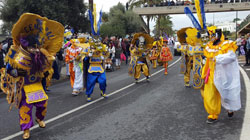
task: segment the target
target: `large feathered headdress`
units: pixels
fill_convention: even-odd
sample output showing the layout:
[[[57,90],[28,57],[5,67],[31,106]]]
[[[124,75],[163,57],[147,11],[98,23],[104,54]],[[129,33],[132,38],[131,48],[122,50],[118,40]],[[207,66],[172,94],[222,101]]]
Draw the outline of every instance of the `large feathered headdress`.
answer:
[[[63,39],[64,35],[64,28],[62,24],[56,21],[47,19],[46,17],[42,17],[36,14],[28,13],[24,13],[13,27],[12,32],[13,41],[14,45],[18,46],[22,45],[23,47],[30,46],[36,46],[36,47],[45,49],[48,53],[52,54],[56,54],[60,49],[62,46]]]
[[[197,20],[194,16],[190,9],[187,7],[184,8],[184,11],[191,20],[195,28],[200,31],[202,30],[206,30],[207,29],[206,24],[205,10],[204,7],[204,0],[195,0],[195,7],[196,9],[199,22]]]
[[[95,19],[94,19],[93,14],[91,10],[89,10],[89,17],[91,25],[91,29],[93,37],[94,36],[99,36],[100,34],[100,28],[102,21],[102,10],[100,11],[99,18],[97,25],[97,30],[95,30],[94,25],[94,20],[97,20]]]
[[[206,41],[207,43],[206,36],[207,30],[206,21],[204,5],[204,0],[195,0],[195,7],[197,12],[198,20],[196,19],[190,9],[187,7],[184,8],[184,11],[191,20],[195,28],[190,28],[185,30],[185,34],[186,36],[185,40],[188,44],[193,45],[197,44],[195,43],[199,43],[203,46]]]

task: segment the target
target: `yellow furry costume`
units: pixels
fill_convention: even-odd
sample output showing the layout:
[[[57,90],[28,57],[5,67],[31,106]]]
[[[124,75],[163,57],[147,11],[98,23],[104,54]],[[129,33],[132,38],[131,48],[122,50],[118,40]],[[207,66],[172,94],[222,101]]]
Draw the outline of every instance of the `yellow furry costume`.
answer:
[[[202,78],[205,79],[204,91],[203,95],[204,99],[204,106],[209,115],[208,114],[208,119],[218,119],[218,115],[220,114],[221,108],[221,96],[214,83],[214,78],[216,63],[216,56],[223,54],[225,54],[231,51],[235,52],[237,48],[237,45],[233,42],[226,41],[225,42],[224,37],[222,33],[220,40],[220,41],[217,45],[213,45],[213,43],[215,42],[211,41],[206,45],[204,52],[204,56],[206,57],[206,63],[203,69],[202,74]],[[208,28],[208,30],[210,34],[214,34],[215,32],[216,27],[210,27],[212,28]]]
[[[152,50],[153,39],[148,34],[140,33],[136,33],[133,38],[132,43],[131,42],[132,46],[130,48],[131,56],[131,60],[129,68],[129,75],[131,76],[133,75],[136,81],[140,78],[141,71],[143,71],[143,74],[149,79],[149,66],[148,60],[149,62],[149,55],[148,57],[149,51],[151,48]]]

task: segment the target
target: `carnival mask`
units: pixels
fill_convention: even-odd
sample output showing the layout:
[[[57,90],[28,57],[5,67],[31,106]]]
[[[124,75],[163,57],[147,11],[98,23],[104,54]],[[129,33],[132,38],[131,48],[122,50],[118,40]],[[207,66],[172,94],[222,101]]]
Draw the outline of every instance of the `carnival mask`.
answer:
[[[142,48],[143,48],[145,42],[145,38],[142,36],[140,36],[139,39],[139,47]]]
[[[23,49],[24,49],[30,53],[34,53],[32,54],[40,52],[39,42],[37,38],[38,37],[36,37],[32,35],[28,35],[30,36],[21,37],[20,39],[20,43]]]

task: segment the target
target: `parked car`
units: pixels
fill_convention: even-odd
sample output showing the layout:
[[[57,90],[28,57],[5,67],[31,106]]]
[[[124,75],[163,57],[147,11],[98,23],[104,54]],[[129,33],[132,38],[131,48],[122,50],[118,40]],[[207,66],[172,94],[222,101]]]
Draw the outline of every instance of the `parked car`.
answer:
[[[177,51],[177,47],[181,45],[179,42],[175,42],[174,47],[174,56],[181,56],[181,52],[179,52]]]

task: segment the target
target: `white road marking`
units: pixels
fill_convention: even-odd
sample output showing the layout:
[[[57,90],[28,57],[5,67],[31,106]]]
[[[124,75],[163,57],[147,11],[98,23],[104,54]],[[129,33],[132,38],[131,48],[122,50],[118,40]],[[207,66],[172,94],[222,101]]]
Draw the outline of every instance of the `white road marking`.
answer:
[[[247,74],[243,69],[243,68],[240,67],[240,70],[243,76],[244,81],[246,90],[246,102],[245,113],[244,117],[243,124],[241,132],[240,140],[249,140],[250,135],[249,131],[250,133],[250,82],[249,78]]]
[[[248,68],[244,70],[249,71],[250,69],[250,68]]]
[[[44,122],[47,124],[54,121],[59,119],[63,117],[73,113],[88,106],[97,102],[104,99],[105,98],[101,97],[91,102],[85,104],[69,111],[52,118]],[[107,95],[108,97],[118,93],[121,91],[122,91],[134,85],[135,85],[135,83],[131,83],[133,84],[130,84],[122,88],[111,93]],[[23,134],[23,131],[20,131],[16,133],[2,139],[3,140],[7,140],[12,139],[18,136]],[[174,65],[179,61],[181,60],[181,57],[174,62],[167,67],[172,67]],[[164,69],[164,68],[152,74],[151,76],[153,76],[165,70]],[[34,125],[31,129],[30,127],[30,131],[35,129],[39,127],[38,125]],[[143,78],[138,82],[145,80],[147,78]]]

